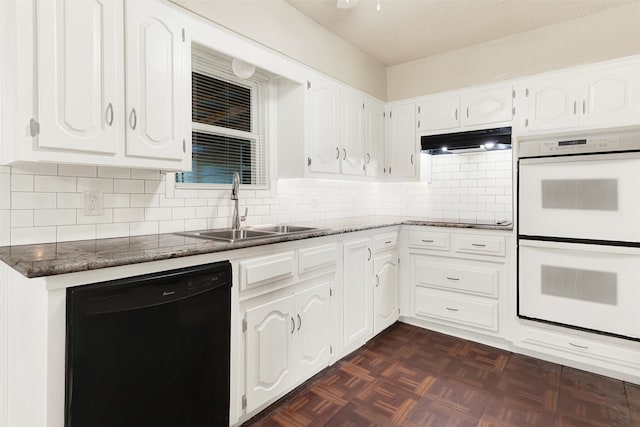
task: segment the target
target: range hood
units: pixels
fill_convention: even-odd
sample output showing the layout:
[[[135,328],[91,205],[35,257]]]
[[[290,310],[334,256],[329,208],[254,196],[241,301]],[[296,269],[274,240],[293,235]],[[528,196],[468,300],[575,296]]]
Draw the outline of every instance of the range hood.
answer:
[[[496,150],[511,149],[511,127],[489,129],[436,135],[421,136],[421,151],[435,155],[474,152],[483,152]]]

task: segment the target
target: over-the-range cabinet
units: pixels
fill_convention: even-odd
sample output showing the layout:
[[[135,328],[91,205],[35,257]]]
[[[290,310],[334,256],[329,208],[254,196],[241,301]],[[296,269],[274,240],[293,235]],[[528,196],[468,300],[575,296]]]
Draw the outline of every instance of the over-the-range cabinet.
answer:
[[[521,318],[546,322],[632,339],[640,339],[640,323],[636,320],[640,309],[640,203],[640,129],[571,134],[521,140],[518,164],[518,314]]]

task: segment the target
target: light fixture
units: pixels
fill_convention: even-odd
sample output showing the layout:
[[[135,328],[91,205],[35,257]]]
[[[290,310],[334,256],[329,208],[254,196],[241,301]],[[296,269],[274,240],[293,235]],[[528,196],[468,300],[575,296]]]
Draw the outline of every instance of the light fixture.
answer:
[[[256,69],[255,65],[248,63],[237,58],[232,59],[232,69],[235,75],[239,78],[243,79],[247,79],[251,78],[254,74]]]
[[[337,0],[336,3],[336,7],[340,9],[346,9],[354,7],[359,3],[359,0]]]
[[[377,0],[377,4],[376,11],[380,11],[381,7],[380,6],[380,0]]]

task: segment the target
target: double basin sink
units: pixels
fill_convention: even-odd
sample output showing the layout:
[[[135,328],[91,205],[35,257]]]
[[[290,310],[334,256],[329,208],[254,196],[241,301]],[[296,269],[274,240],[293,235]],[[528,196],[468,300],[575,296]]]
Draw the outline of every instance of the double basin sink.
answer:
[[[320,230],[319,228],[288,225],[265,225],[261,226],[256,226],[239,229],[224,229],[204,230],[188,232],[174,233],[184,236],[223,241],[228,242],[235,242],[245,240],[265,238],[302,233],[312,232]]]

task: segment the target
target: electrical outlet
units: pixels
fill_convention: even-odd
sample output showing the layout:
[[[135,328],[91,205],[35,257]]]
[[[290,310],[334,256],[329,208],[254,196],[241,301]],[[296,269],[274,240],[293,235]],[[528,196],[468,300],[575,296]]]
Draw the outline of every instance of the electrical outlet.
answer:
[[[102,193],[97,191],[85,191],[84,194],[84,216],[98,216],[102,215]]]

